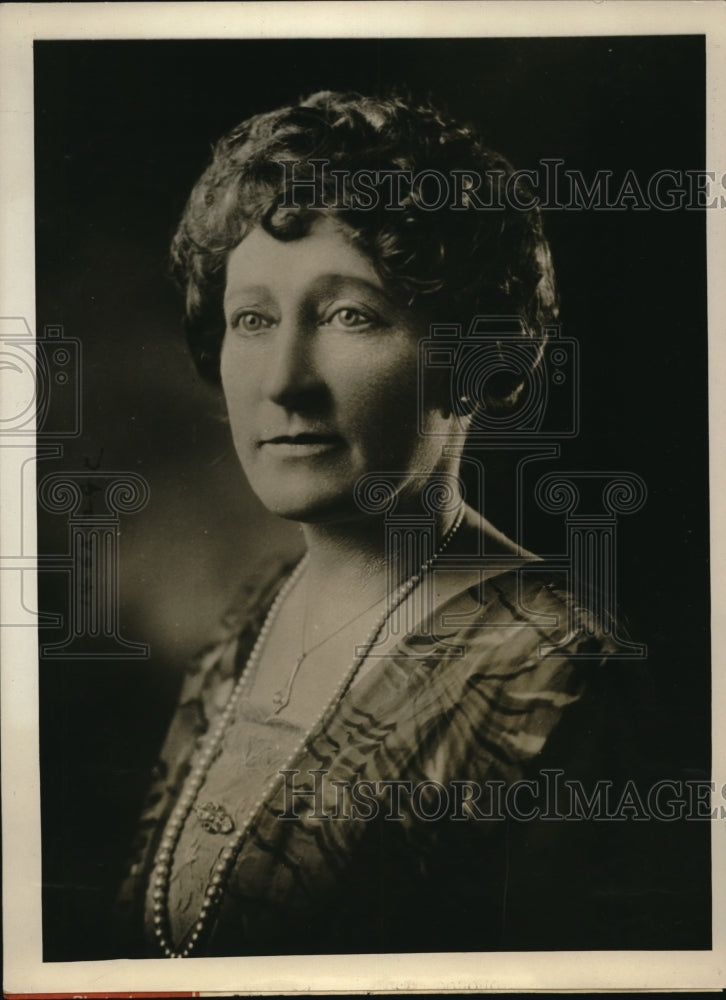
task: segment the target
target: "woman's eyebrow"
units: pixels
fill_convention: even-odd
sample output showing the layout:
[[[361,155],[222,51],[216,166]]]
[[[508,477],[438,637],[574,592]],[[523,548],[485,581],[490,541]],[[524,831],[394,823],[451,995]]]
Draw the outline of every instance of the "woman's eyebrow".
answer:
[[[354,286],[370,293],[378,298],[382,298],[388,302],[393,302],[383,284],[378,280],[372,280],[361,275],[331,273],[318,276],[312,284],[313,291],[322,291],[328,293],[334,293],[347,287]]]
[[[316,275],[302,291],[304,296],[326,294],[338,294],[350,288],[365,292],[390,305],[394,303],[385,286],[376,279],[371,279],[358,274],[330,272]],[[227,285],[222,303],[226,306],[231,302],[241,299],[253,300],[259,303],[268,302],[277,298],[274,288],[266,284],[256,283],[245,284],[243,280],[240,284]]]
[[[228,284],[224,294],[224,300],[225,305],[231,298],[242,296],[254,298],[261,300],[268,299],[272,297],[271,289],[267,286],[262,284]]]

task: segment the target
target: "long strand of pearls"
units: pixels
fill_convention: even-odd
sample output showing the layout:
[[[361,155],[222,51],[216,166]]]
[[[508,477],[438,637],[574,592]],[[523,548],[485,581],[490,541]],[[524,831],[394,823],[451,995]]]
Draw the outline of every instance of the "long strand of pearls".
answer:
[[[302,558],[272,603],[246,664],[224,709],[208,737],[165,828],[155,860],[152,878],[153,919],[156,938],[163,955],[170,958],[188,957],[196,947],[210,917],[220,903],[227,877],[247,833],[258,813],[282,777],[281,772],[289,769],[313,732],[324,726],[382,631],[389,618],[421,583],[424,577],[448,546],[461,525],[465,510],[463,504],[456,519],[437,551],[406,581],[401,585],[381,618],[371,630],[360,653],[345,672],[339,685],[314,724],[295,746],[286,763],[269,781],[251,808],[243,827],[232,834],[221,851],[212,873],[197,919],[182,948],[175,950],[170,941],[168,910],[168,899],[173,856],[183,828],[231,721],[242,693],[253,673],[280,608],[304,571],[308,556]]]

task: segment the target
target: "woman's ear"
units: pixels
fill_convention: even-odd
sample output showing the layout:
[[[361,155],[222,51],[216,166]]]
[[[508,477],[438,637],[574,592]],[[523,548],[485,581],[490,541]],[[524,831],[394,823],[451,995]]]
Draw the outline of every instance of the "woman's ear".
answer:
[[[435,410],[446,420],[457,411],[452,384],[451,371],[444,367],[432,367],[425,367],[422,383],[422,402],[425,406]]]
[[[453,403],[452,410],[458,418],[471,417],[477,404],[466,395],[459,395],[451,402]]]

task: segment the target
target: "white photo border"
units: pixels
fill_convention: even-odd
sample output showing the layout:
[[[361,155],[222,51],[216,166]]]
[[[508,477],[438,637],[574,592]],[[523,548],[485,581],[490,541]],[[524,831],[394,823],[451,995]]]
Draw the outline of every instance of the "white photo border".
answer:
[[[183,964],[162,959],[51,963],[42,961],[40,896],[41,876],[37,701],[37,643],[33,629],[2,629],[2,682],[4,988],[6,994],[139,992],[249,994],[312,992],[517,991],[593,989],[714,989],[726,985],[726,849],[723,822],[713,823],[713,949],[695,952],[605,952],[511,953],[305,957],[187,959]],[[3,209],[1,235],[0,316],[35,316],[33,177],[33,40],[38,39],[89,39],[335,37],[458,37],[475,36],[705,34],[707,67],[707,170],[726,172],[726,21],[723,4],[627,2],[592,3],[587,0],[512,1],[508,2],[418,3],[117,3],[5,4],[0,11],[0,136]],[[708,213],[709,352],[713,667],[713,774],[726,776],[726,734],[718,722],[726,697],[726,677],[722,664],[726,624],[722,482],[724,435],[721,408],[726,391],[726,298],[721,290],[726,269],[726,210]],[[0,477],[3,539],[13,530],[14,488]],[[32,547],[35,529],[32,504],[24,537]],[[1,608],[9,599],[7,574],[2,574]]]

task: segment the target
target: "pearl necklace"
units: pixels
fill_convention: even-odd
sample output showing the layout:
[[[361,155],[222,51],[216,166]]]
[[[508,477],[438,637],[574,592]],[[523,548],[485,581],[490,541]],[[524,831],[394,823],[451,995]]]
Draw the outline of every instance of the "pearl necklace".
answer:
[[[353,660],[331,698],[314,724],[296,745],[284,766],[270,779],[250,810],[243,826],[228,839],[217,860],[196,921],[185,946],[175,951],[170,941],[168,902],[173,856],[184,826],[232,719],[241,695],[254,671],[280,608],[298,581],[307,564],[307,555],[302,558],[272,603],[244,668],[222,713],[207,739],[166,826],[155,859],[152,890],[154,931],[160,948],[166,958],[187,958],[196,947],[208,921],[220,904],[227,878],[253,820],[282,777],[281,772],[289,769],[313,732],[327,722],[391,616],[418,586],[450,543],[463,521],[464,509],[463,504],[454,523],[436,552],[406,581],[400,586],[386,611],[370,632],[363,646],[363,652]]]

